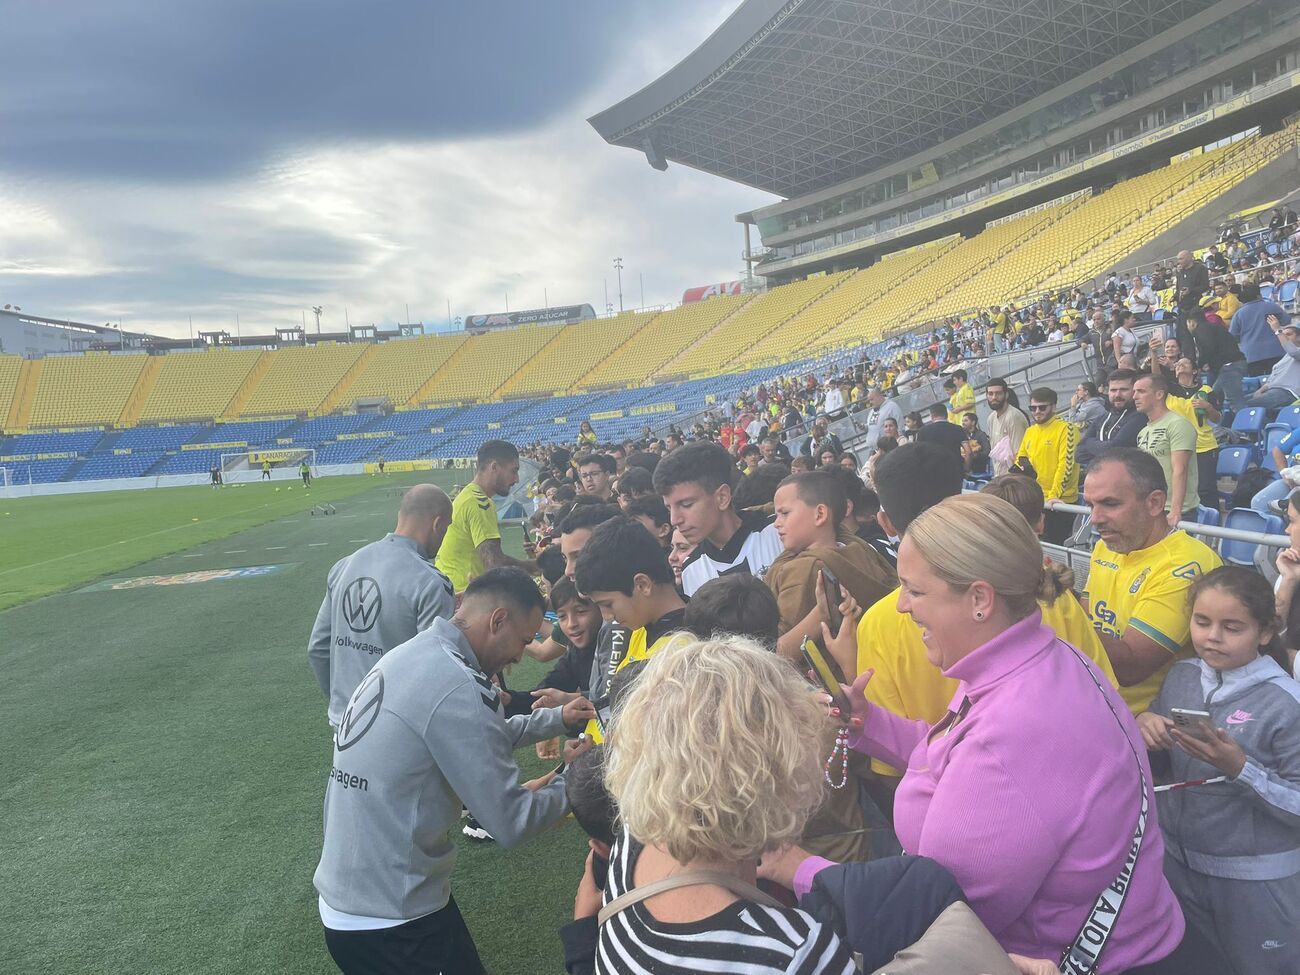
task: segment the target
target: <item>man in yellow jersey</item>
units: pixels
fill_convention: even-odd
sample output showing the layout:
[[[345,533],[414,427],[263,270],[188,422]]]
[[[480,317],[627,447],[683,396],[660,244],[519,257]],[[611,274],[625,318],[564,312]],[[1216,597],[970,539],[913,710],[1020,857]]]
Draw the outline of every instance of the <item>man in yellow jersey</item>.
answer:
[[[1190,358],[1184,356],[1175,361],[1166,403],[1169,409],[1182,415],[1194,428],[1197,434],[1195,459],[1197,470],[1198,502],[1217,511],[1220,505],[1217,482],[1218,443],[1212,427],[1222,419],[1221,398],[1210,386],[1203,383],[1195,365]]]
[[[1031,423],[1023,436],[1016,463],[1025,472],[1032,470],[1048,501],[1076,502],[1078,497],[1079,466],[1077,461],[1078,427],[1056,415],[1057,393],[1049,387],[1041,387],[1031,391],[1029,408]],[[1073,516],[1067,512],[1047,511],[1043,540],[1060,545],[1069,535],[1073,525]]]
[[[1166,481],[1159,461],[1139,448],[1117,448],[1098,457],[1089,468],[1084,489],[1094,527],[1101,536],[1093,550],[1084,603],[1121,685],[1120,692],[1135,715],[1148,708],[1174,660],[1190,655],[1188,591],[1194,579],[1222,564],[1217,553],[1180,529],[1170,530],[1166,518]]]
[[[608,686],[613,674],[631,661],[647,659],[663,646],[671,634],[682,629],[686,604],[676,588],[674,574],[658,541],[642,524],[623,515],[603,522],[594,529],[578,557],[575,578],[579,591],[597,605],[614,639],[602,639],[596,649],[589,694],[603,720],[608,717]],[[587,729],[596,741],[602,740],[596,720]]]
[[[493,496],[505,495],[517,482],[520,464],[518,452],[514,445],[502,440],[489,440],[479,448],[476,460],[476,471],[473,481],[457,494],[452,507],[452,520],[437,557],[437,568],[449,578],[458,593],[463,591],[471,579],[492,568],[514,566],[536,575],[538,570],[535,562],[512,558],[502,551],[500,531]]]
[[[919,626],[906,614],[898,610],[899,592],[898,588],[865,611],[857,629],[857,661],[836,659],[847,675],[874,669],[875,675],[865,689],[868,700],[906,718],[936,723],[946,712],[956,692],[957,681],[947,678],[929,662]],[[876,462],[875,481],[882,508],[877,517],[882,528],[892,539],[900,536],[918,515],[943,500],[961,493],[963,476],[960,461],[941,448],[924,443],[899,446]],[[1088,619],[1075,598],[1067,594],[1043,610],[1045,623],[1053,628],[1059,637],[1087,654],[1108,677],[1113,677],[1101,644],[1089,630]],[[882,811],[889,815],[900,771],[873,759],[872,768],[878,775],[866,785]]]

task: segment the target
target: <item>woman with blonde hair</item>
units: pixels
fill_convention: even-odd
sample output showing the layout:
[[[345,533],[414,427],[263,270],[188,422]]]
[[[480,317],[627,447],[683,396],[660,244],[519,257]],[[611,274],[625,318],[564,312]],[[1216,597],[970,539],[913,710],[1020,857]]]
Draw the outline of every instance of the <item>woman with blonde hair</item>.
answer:
[[[800,910],[779,906],[754,886],[758,858],[766,851],[792,843],[823,799],[822,734],[827,722],[824,706],[792,667],[751,640],[734,636],[700,642],[683,634],[653,656],[631,691],[618,707],[606,757],[606,785],[617,803],[622,830],[611,854],[596,959],[598,974],[647,970],[659,973],[696,972],[723,959],[751,973],[855,973],[849,952],[834,931]]]
[[[1202,939],[1185,929],[1183,916],[1162,871],[1164,855],[1145,744],[1129,709],[1095,665],[1043,624],[1037,600],[1052,601],[1065,590],[1064,579],[1044,564],[1038,540],[1020,512],[999,497],[970,494],[947,499],[924,512],[909,525],[898,552],[899,608],[920,626],[929,662],[960,682],[947,714],[935,725],[908,720],[867,702],[863,693],[872,673],[863,673],[852,688],[852,747],[907,770],[896,795],[895,828],[905,851],[931,857],[953,873],[978,916],[1008,952],[1036,958],[1067,958],[1063,972],[1195,973],[1216,970]],[[826,862],[806,857],[779,876],[800,893]],[[853,639],[848,624],[835,639]]]

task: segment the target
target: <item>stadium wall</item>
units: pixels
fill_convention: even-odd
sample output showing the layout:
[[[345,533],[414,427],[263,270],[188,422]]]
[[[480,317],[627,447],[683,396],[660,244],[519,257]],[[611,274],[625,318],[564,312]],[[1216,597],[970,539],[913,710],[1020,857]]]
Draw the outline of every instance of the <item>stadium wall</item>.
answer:
[[[206,472],[180,475],[162,475],[80,481],[60,481],[29,484],[12,484],[9,488],[0,487],[0,498],[20,498],[34,496],[63,495],[106,492],[111,491],[210,485],[210,475]],[[321,465],[313,469],[317,477],[363,474],[366,464]],[[272,470],[272,481],[296,482],[299,476],[296,468],[278,468]],[[256,470],[243,471],[234,483],[255,483],[261,479],[261,472]]]

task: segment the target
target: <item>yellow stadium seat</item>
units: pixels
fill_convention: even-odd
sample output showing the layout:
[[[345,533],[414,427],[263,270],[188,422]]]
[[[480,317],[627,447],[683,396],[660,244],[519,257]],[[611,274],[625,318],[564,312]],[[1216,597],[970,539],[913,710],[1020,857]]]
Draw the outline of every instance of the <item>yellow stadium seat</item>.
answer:
[[[140,414],[139,421],[144,422],[168,419],[213,419],[223,414],[260,355],[260,350],[215,348],[206,351],[172,352],[162,357],[161,370]]]
[[[17,389],[19,375],[23,359],[18,355],[0,355],[0,424],[4,423],[10,412]]]
[[[315,411],[368,347],[363,344],[338,344],[326,343],[310,347],[281,349],[273,353],[270,366],[238,414],[245,417],[301,414]]]
[[[772,289],[758,296],[721,321],[657,370],[655,376],[660,379],[721,371],[727,363],[848,278],[851,272],[840,272],[806,279]]]
[[[486,399],[525,363],[543,349],[565,325],[527,325],[519,328],[494,331],[471,337],[435,374],[420,394],[421,403],[445,403],[466,402]]]
[[[534,396],[564,391],[579,378],[608,357],[655,317],[656,312],[626,312],[608,319],[581,322],[563,327],[555,338],[496,391],[497,397]]]
[[[576,379],[571,387],[572,391],[623,387],[643,384],[662,366],[685,348],[751,299],[750,295],[731,296],[727,295],[690,303],[655,316],[606,359]]]
[[[45,357],[40,380],[35,392],[29,424],[34,429],[56,427],[97,426],[115,423],[124,408],[148,356],[141,354],[88,353],[83,355]]]
[[[346,391],[340,405],[349,406],[361,399],[388,398],[395,407],[406,403],[470,337],[462,333],[446,335],[433,335],[391,340],[378,346],[360,374]]]

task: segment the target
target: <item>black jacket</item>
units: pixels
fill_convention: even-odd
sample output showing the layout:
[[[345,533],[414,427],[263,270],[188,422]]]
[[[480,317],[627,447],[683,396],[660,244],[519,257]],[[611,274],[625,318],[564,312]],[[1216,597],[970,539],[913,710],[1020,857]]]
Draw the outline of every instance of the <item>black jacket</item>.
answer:
[[[1136,447],[1138,434],[1146,425],[1146,416],[1132,407],[1119,413],[1109,409],[1104,415],[1093,422],[1086,431],[1076,451],[1077,458],[1081,466],[1085,466],[1106,450],[1117,447]]]
[[[1238,341],[1226,328],[1206,322],[1198,325],[1195,331],[1188,330],[1195,351],[1197,364],[1216,373],[1228,363],[1244,360]]]
[[[1200,261],[1194,261],[1188,268],[1178,268],[1176,280],[1177,305],[1183,312],[1199,308],[1200,298],[1210,291],[1208,269]]]

